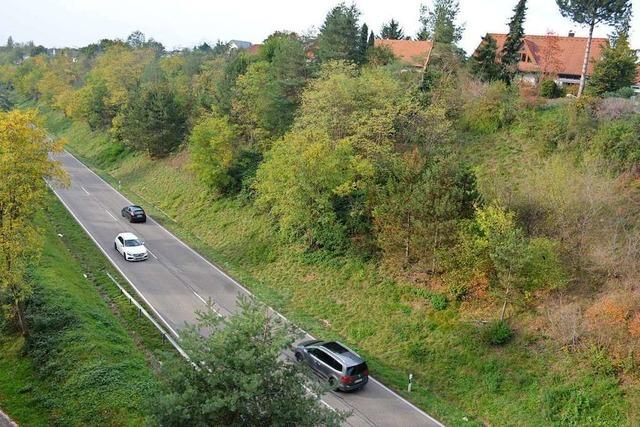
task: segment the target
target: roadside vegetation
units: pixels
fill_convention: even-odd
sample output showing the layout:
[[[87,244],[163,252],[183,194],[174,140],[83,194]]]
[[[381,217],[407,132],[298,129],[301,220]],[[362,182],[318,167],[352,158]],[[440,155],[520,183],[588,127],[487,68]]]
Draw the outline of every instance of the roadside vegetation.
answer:
[[[146,423],[146,403],[163,389],[156,373],[160,360],[170,360],[169,347],[163,343],[157,331],[143,318],[139,318],[135,310],[120,293],[105,273],[117,276],[99,251],[51,193],[44,197],[48,207],[37,211],[35,223],[42,236],[42,248],[39,262],[29,270],[28,276],[33,289],[25,308],[25,319],[30,328],[27,336],[15,335],[13,323],[2,321],[0,333],[0,405],[18,424],[26,426],[71,425],[140,425]]]
[[[372,373],[448,425],[633,425],[640,415],[640,299],[636,283],[640,258],[640,219],[636,213],[640,128],[637,101],[625,98],[638,59],[628,46],[630,7],[626,1],[608,15],[619,27],[583,96],[557,99],[564,94],[549,71],[535,87],[519,81],[516,74],[527,2],[516,2],[506,50],[500,53],[488,35],[477,55],[466,62],[457,45],[463,29],[457,22],[458,3],[438,0],[422,9],[420,38],[436,42],[426,71],[416,72],[370,41],[369,28],[359,22],[358,8],[341,4],[331,10],[315,38],[280,31],[267,38],[256,53],[230,50],[222,43],[166,54],[158,43],[134,32],[127,41],[107,40],[53,57],[41,54],[19,61],[12,60],[27,45],[6,46],[0,53],[0,80],[22,104],[39,107],[49,133],[68,139],[68,148],[166,225],[253,290],[257,296],[318,336],[340,339],[366,356]],[[581,17],[578,2],[558,2],[567,16]],[[394,19],[384,26],[385,34],[400,38],[402,30]],[[412,393],[405,392],[409,372],[415,377]]]

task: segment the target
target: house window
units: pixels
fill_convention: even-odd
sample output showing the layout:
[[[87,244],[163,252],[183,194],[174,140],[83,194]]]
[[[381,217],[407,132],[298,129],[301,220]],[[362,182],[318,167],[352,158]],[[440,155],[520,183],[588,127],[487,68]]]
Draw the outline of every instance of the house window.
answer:
[[[525,62],[530,63],[532,62],[530,57],[525,53],[521,53],[520,60],[521,62]]]

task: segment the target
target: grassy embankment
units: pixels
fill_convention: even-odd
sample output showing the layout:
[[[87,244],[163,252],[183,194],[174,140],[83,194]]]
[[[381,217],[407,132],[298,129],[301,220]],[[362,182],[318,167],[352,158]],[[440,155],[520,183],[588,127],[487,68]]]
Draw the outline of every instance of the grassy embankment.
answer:
[[[165,351],[169,349],[151,323],[137,313],[106,275],[118,276],[99,250],[51,193],[46,210],[36,215],[45,242],[40,264],[33,271],[34,293],[26,308],[32,335],[26,340],[0,328],[0,407],[22,426],[141,425],[145,423],[145,404],[162,386],[156,375],[160,360],[173,355]]]
[[[316,335],[328,338],[338,338],[355,347],[369,359],[373,374],[449,425],[472,425],[477,424],[533,426],[557,424],[626,425],[634,422],[632,401],[637,401],[637,391],[622,389],[614,373],[601,369],[582,354],[564,353],[545,343],[543,338],[519,332],[515,341],[503,348],[491,348],[482,343],[471,315],[463,316],[456,303],[439,310],[429,300],[429,290],[396,283],[381,276],[374,262],[365,260],[355,254],[336,257],[323,252],[308,253],[299,245],[282,241],[274,234],[267,218],[241,199],[211,199],[186,169],[186,153],[180,153],[161,161],[151,161],[147,157],[127,152],[103,134],[90,132],[84,124],[70,122],[57,113],[46,113],[49,130],[70,140],[69,149],[113,183],[119,183],[123,192],[144,206],[171,229],[246,285],[261,298]],[[414,373],[414,391],[410,396],[404,390],[409,372]],[[513,149],[501,144],[497,149],[505,151],[501,157],[512,155]],[[631,399],[625,392],[634,393]]]

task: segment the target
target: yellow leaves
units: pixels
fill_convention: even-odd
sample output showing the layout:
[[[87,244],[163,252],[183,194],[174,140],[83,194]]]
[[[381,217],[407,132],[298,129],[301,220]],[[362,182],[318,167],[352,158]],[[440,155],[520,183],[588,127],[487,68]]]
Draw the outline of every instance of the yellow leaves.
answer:
[[[126,102],[129,90],[134,88],[140,75],[144,69],[153,59],[155,55],[154,51],[150,49],[139,49],[131,50],[124,46],[115,45],[108,48],[103,55],[99,56],[95,66],[89,74],[95,79],[104,81],[108,91],[108,96],[105,103],[110,106],[118,106],[122,105]]]
[[[49,138],[41,126],[36,110],[21,111],[15,110],[5,113],[0,113],[0,178],[0,244],[0,295],[2,299],[10,302],[8,317],[17,316],[21,319],[21,304],[30,293],[30,284],[24,280],[24,273],[27,267],[37,257],[40,244],[39,232],[30,221],[43,203],[46,190],[45,178],[64,180],[65,175],[58,164],[50,159],[49,155],[62,151],[63,142]]]

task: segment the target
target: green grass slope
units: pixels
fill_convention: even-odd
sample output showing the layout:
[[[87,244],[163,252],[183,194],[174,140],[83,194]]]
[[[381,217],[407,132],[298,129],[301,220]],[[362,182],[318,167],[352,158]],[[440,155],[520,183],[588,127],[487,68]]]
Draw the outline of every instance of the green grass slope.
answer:
[[[159,351],[168,349],[152,325],[143,318],[138,318],[135,311],[110,281],[105,273],[113,271],[107,261],[52,194],[47,209],[37,217],[43,231],[44,247],[42,258],[33,273],[35,293],[26,307],[31,335],[26,341],[4,331],[0,332],[0,407],[22,426],[58,425],[63,426],[107,425],[112,426],[144,425],[146,403],[158,390],[161,385],[154,372],[158,362]]]

